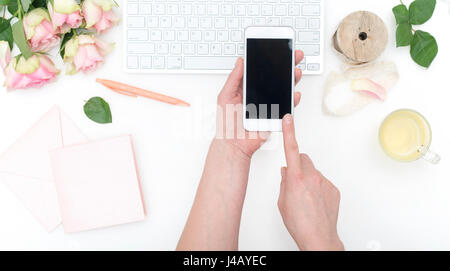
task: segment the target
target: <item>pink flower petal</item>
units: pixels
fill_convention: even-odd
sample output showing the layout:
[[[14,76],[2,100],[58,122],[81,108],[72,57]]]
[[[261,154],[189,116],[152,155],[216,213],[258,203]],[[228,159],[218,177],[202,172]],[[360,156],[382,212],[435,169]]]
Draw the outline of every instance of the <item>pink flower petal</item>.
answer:
[[[73,62],[75,66],[77,71],[81,69],[85,66],[85,62],[87,57],[87,54],[85,46],[79,46],[76,54],[73,59]]]
[[[80,11],[76,11],[68,15],[67,20],[66,18],[66,23],[72,28],[78,28],[82,23],[82,19],[83,19],[80,13]]]
[[[93,3],[93,1],[85,0],[82,5],[82,10],[84,17],[86,21],[86,27],[89,28],[93,26],[98,22],[99,22],[102,17],[103,12],[101,7],[98,6]]]
[[[386,90],[380,85],[369,79],[357,79],[352,81],[352,84],[351,89],[354,91],[360,92],[373,97],[377,99],[379,99],[383,101],[386,99]]]

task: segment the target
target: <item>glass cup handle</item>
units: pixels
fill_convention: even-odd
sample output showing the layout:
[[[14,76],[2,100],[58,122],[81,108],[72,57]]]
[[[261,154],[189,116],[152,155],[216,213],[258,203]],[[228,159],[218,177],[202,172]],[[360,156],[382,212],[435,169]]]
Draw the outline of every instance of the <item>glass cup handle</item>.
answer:
[[[429,148],[423,147],[422,146],[419,150],[419,152],[423,155],[422,158],[427,161],[433,164],[437,164],[440,162],[441,158],[438,154],[434,152],[429,150]]]

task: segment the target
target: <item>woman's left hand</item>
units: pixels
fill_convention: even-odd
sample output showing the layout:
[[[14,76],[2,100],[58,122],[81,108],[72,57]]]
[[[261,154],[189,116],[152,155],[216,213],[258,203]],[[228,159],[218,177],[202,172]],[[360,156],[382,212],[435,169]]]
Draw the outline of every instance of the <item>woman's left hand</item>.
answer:
[[[224,87],[218,97],[217,130],[216,139],[221,139],[230,144],[244,154],[246,157],[251,158],[254,153],[262,146],[271,134],[267,132],[249,132],[244,129],[242,121],[243,107],[243,85],[244,63],[243,59],[239,58]],[[295,53],[295,61],[297,66],[301,62],[304,56],[303,52],[298,49]],[[302,76],[302,71],[295,67],[295,85],[299,82]],[[294,99],[295,107],[299,104],[301,97],[301,92],[295,92]],[[233,109],[233,119],[227,119],[227,111],[229,111]]]

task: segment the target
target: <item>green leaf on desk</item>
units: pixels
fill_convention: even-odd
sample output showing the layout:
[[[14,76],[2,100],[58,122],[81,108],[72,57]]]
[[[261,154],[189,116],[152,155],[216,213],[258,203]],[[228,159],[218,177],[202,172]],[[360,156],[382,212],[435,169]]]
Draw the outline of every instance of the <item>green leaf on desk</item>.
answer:
[[[109,104],[103,99],[100,97],[94,97],[90,99],[89,99],[84,106],[84,111],[87,117],[93,121],[97,123],[103,124],[112,123],[112,116]]]
[[[13,49],[13,38],[12,29],[10,24],[10,20],[4,19],[5,18],[0,18],[0,40],[5,41],[7,41],[11,49],[12,47]]]
[[[423,31],[417,30],[415,33],[413,38],[411,42],[411,47],[410,52],[411,56],[416,63],[423,67],[428,68],[431,64],[437,55],[438,51],[438,47],[437,43],[435,39],[432,35],[428,33]]]
[[[396,37],[397,47],[407,46],[410,45],[411,41],[413,37],[412,30],[412,26],[408,23],[402,23],[397,26]]]
[[[416,1],[412,2],[409,8],[409,20],[411,24],[415,25],[419,25],[423,24],[429,20],[432,16],[434,12],[436,4],[436,0],[414,0]]]
[[[406,6],[402,4],[399,5],[393,8],[393,12],[395,16],[397,24],[408,23],[409,23],[409,14],[408,10]]]

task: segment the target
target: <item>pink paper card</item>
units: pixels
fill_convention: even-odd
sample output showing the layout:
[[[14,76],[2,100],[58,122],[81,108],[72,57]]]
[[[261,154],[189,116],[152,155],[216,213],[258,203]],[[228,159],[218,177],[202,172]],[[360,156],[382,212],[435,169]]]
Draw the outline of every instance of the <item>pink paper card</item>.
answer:
[[[65,232],[77,232],[143,220],[145,216],[145,210],[135,158],[134,150],[131,136],[122,136],[114,138],[75,145],[56,149],[50,152],[51,161],[53,170],[61,215]]]
[[[87,139],[79,130],[66,114],[63,113],[58,106],[54,106],[21,137],[0,156],[0,181],[6,185],[21,201],[24,205],[45,228],[48,232],[54,230],[61,222],[60,212],[58,206],[57,197],[49,154],[49,150],[56,148],[79,143],[87,141]]]

